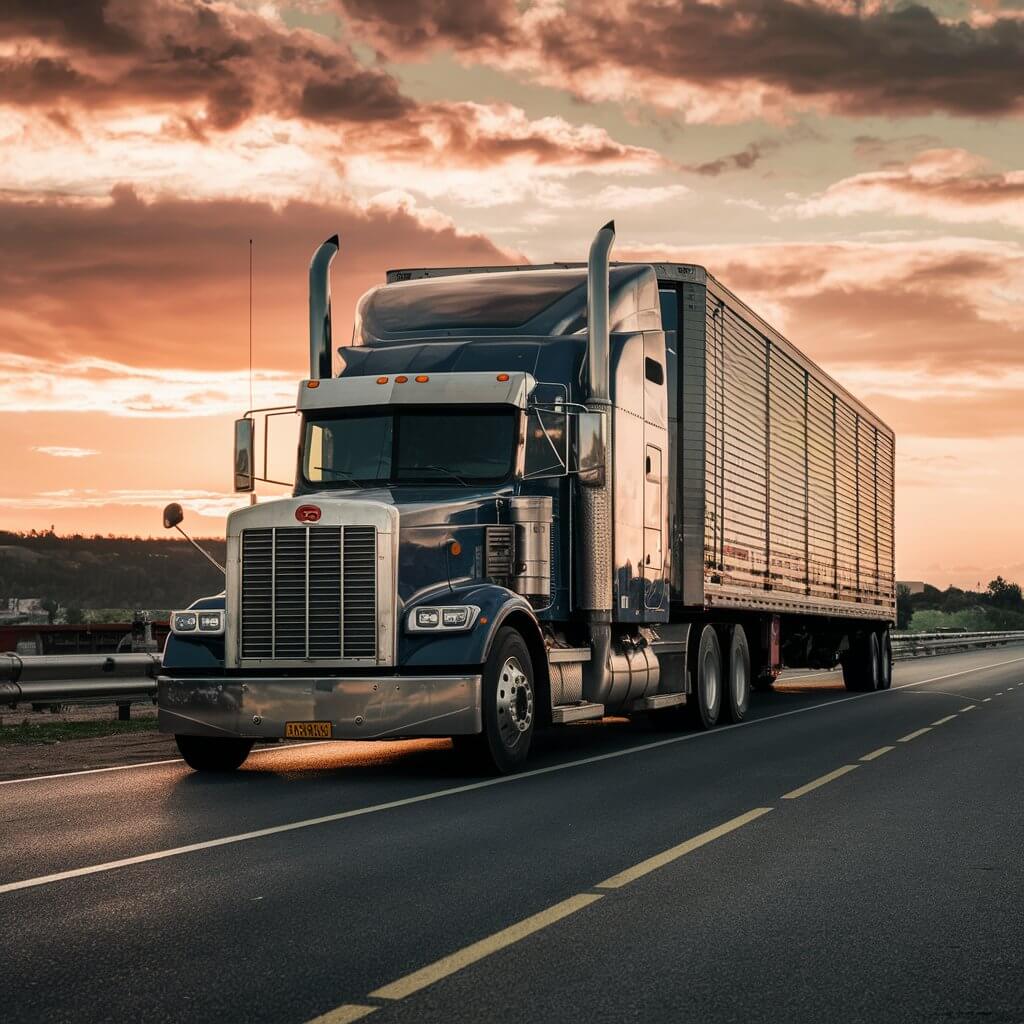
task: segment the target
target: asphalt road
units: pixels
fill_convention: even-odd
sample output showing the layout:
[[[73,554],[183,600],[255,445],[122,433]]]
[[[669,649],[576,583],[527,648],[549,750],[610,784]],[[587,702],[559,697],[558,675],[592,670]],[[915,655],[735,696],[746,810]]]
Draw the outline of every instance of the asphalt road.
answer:
[[[0,1015],[4,1021],[277,1021],[510,1021],[657,1022],[1024,1021],[1024,646],[898,663],[891,692],[849,696],[824,676],[802,691],[756,695],[749,723],[705,733],[662,733],[620,720],[574,726],[543,737],[529,772],[505,780],[467,778],[446,741],[307,745],[256,753],[234,777],[199,777],[178,762],[0,784]]]

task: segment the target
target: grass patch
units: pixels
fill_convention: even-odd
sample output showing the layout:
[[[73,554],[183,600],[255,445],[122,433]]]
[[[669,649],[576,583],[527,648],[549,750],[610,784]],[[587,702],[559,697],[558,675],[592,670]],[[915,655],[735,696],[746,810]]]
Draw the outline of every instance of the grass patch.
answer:
[[[151,732],[156,730],[158,720],[154,716],[122,722],[115,720],[94,720],[75,722],[24,722],[0,727],[0,746],[20,744],[52,744],[66,741],[129,733]]]

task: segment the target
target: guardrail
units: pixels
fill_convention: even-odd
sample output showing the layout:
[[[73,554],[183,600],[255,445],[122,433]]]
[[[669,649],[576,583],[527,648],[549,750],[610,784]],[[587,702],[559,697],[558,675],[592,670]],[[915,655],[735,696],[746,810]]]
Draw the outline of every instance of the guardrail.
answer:
[[[131,703],[155,700],[156,678],[160,668],[160,658],[157,654],[141,653],[98,655],[20,655],[0,653],[0,706],[30,703],[34,706],[74,703],[117,703],[121,719],[129,718]],[[894,632],[891,637],[895,660],[1024,642],[1024,631],[995,631],[991,632],[925,633]]]
[[[900,660],[923,656],[1024,642],[1024,631],[991,631],[989,632],[966,632],[954,633],[946,632],[924,633],[896,632],[892,633],[892,642],[894,658]]]
[[[156,695],[156,676],[160,667],[160,658],[157,654],[135,653],[100,655],[20,655],[8,653],[0,655],[0,705],[15,706],[20,703],[31,703],[34,707],[55,704],[80,703],[117,703],[121,720],[128,720],[132,703],[154,700]]]

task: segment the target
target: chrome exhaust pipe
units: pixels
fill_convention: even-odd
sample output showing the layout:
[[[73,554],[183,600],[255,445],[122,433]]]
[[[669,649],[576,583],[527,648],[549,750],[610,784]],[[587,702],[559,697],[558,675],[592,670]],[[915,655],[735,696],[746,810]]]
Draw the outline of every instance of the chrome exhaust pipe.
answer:
[[[612,447],[610,384],[610,325],[609,270],[610,252],[615,239],[614,221],[598,230],[590,247],[587,276],[588,370],[588,392],[586,403],[588,410],[604,414],[608,420],[604,481],[601,487],[580,487],[583,550],[582,562],[580,606],[588,611],[591,658],[584,666],[584,697],[591,702],[606,704],[611,694],[612,684],[611,617],[613,602],[613,558]]]
[[[320,245],[313,255],[309,270],[310,355],[310,379],[330,378],[333,374],[330,283],[329,273],[331,264],[340,247],[337,233]]]

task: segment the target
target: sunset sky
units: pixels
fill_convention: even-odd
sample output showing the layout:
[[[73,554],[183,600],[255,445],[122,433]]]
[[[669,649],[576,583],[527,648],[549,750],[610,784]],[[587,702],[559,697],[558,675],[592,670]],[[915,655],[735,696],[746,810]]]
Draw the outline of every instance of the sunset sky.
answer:
[[[337,230],[343,240],[333,277],[336,339],[348,340],[354,300],[390,267],[584,258],[594,228],[614,216],[619,234],[615,256],[702,262],[892,425],[897,434],[897,576],[965,586],[1002,574],[1024,580],[1024,2],[893,4],[869,0],[526,0],[302,0],[292,3],[179,0],[3,0],[0,17],[0,528],[158,535],[162,504],[181,499],[195,534],[217,535],[227,511],[243,502],[229,491],[231,420],[248,407],[248,239],[253,238],[255,404],[289,403],[308,368],[306,274],[312,248]]]

